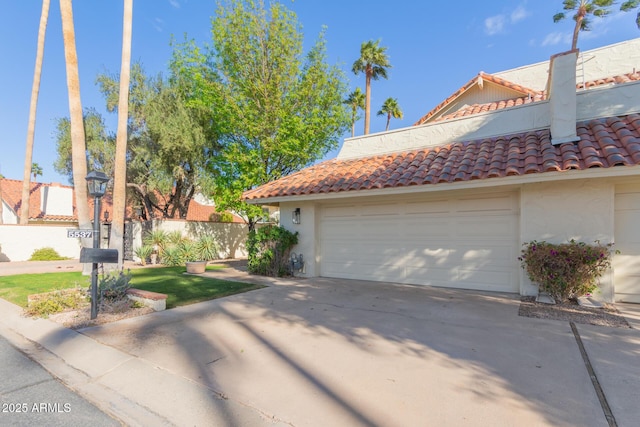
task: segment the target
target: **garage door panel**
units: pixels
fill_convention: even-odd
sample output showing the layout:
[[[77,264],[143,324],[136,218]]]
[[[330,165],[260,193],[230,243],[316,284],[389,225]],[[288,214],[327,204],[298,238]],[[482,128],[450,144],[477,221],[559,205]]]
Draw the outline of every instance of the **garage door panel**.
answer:
[[[640,212],[640,207],[637,211],[632,210],[618,211],[615,216],[616,245],[616,249],[622,250],[620,246],[621,244],[630,243],[640,243],[640,220],[638,212]]]
[[[403,222],[404,226],[404,235],[409,239],[423,239],[423,240],[447,236],[451,236],[452,232],[452,221],[448,219],[429,220],[422,217],[422,221],[417,221],[411,220]]]
[[[463,238],[501,239],[513,237],[515,229],[517,231],[517,221],[510,217],[506,216],[497,216],[493,217],[464,218],[458,220],[456,228],[456,234]]]
[[[320,269],[323,276],[478,289],[488,289],[513,292],[518,291],[519,223],[517,213],[517,196],[505,194],[494,197],[481,197],[474,209],[472,197],[462,200],[437,198],[398,203],[384,203],[348,204],[339,209],[335,206],[322,209],[320,217]]]
[[[496,291],[504,291],[504,287],[500,284],[517,280],[513,272],[509,271],[473,270],[461,269],[457,269],[454,280],[464,288],[472,289]]]
[[[614,255],[612,264],[614,275],[615,300],[619,301],[640,303],[640,192],[637,185],[616,186],[615,205],[615,249],[619,250],[620,254]]]
[[[517,202],[515,196],[511,195],[505,195],[501,196],[488,196],[484,197],[462,198],[457,201],[456,208],[458,212],[474,213],[487,212],[497,213],[502,212],[512,212],[516,207]]]
[[[428,216],[432,216],[445,213],[449,213],[452,208],[450,200],[434,200],[429,202],[410,202],[406,203],[405,208],[405,214],[410,215],[423,214]]]

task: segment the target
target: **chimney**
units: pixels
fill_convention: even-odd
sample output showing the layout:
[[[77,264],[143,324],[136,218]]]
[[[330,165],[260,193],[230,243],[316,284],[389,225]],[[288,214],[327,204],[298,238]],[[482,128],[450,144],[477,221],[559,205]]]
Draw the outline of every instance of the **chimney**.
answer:
[[[550,125],[551,139],[551,143],[555,145],[570,142],[574,142],[580,140],[576,132],[577,110],[576,103],[576,67],[579,50],[573,50],[552,56],[550,60],[550,65],[549,78],[547,83],[547,87],[550,109],[551,127]]]

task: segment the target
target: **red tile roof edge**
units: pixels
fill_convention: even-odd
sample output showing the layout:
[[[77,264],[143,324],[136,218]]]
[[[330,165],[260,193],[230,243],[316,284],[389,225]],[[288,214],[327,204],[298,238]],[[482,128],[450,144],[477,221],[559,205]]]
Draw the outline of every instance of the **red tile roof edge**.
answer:
[[[471,141],[456,142],[441,146],[363,158],[343,160],[329,160],[302,170],[244,193],[243,198],[247,201],[281,197],[336,193],[352,191],[471,181],[510,176],[518,176],[555,171],[582,170],[620,166],[640,166],[640,113],[626,116],[603,118],[577,123],[578,142],[552,145],[549,129],[545,129]]]
[[[485,73],[481,71],[459,89],[438,105],[415,123],[414,126],[422,124],[434,115],[438,113],[453,101],[480,81],[486,81],[494,83],[504,87],[521,93],[527,96],[532,96],[541,95],[542,91],[537,91],[509,81],[491,74]]]
[[[434,122],[476,114],[487,111],[508,108],[525,103],[541,101],[546,99],[546,93],[543,91],[534,91],[530,89],[531,93],[527,93],[525,97],[511,98],[511,99],[467,106],[462,109],[444,116],[437,118]],[[640,81],[640,73],[634,70],[633,72],[600,78],[576,84],[576,90],[582,90],[610,84],[621,84]],[[455,99],[462,95],[476,81],[477,76],[464,86],[416,122],[413,126],[417,126],[423,124],[436,114]],[[487,77],[492,75],[480,73]],[[515,88],[508,86],[502,85],[506,87]],[[512,83],[512,85],[519,86]]]

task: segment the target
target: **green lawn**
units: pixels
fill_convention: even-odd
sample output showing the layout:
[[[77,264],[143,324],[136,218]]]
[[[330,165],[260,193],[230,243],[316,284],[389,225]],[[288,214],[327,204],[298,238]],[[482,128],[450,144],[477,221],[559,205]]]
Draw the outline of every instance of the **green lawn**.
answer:
[[[175,307],[213,299],[261,288],[264,286],[245,283],[227,281],[202,276],[185,274],[185,267],[156,267],[135,269],[131,270],[132,277],[131,286],[140,289],[167,294],[167,308]],[[59,273],[27,274],[0,277],[0,297],[20,306],[26,307],[28,295],[75,287],[77,286],[86,288],[90,286],[90,276],[83,276],[81,272],[63,272]],[[223,268],[223,266],[207,266],[207,271]]]

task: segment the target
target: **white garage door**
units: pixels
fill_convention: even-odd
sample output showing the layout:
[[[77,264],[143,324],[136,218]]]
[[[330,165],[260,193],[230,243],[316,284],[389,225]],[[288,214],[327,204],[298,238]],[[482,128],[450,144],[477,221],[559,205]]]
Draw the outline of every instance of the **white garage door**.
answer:
[[[320,218],[320,274],[326,277],[347,278],[472,289],[512,292],[519,292],[519,205],[517,193],[504,193],[442,198],[428,197],[364,202],[323,205]]]
[[[614,256],[614,263],[613,261],[615,297],[616,301],[620,301],[640,303],[640,189],[638,185],[616,186],[615,207],[615,249],[619,250],[620,254]]]

